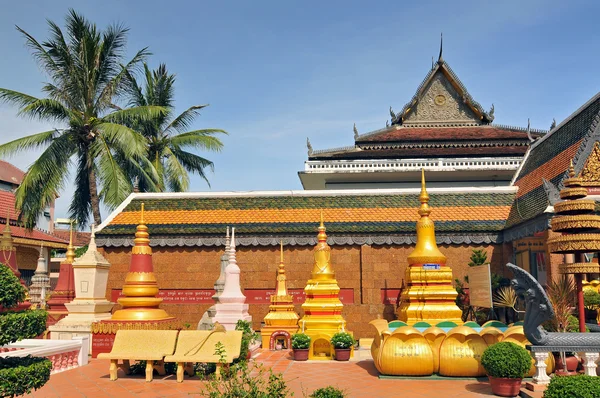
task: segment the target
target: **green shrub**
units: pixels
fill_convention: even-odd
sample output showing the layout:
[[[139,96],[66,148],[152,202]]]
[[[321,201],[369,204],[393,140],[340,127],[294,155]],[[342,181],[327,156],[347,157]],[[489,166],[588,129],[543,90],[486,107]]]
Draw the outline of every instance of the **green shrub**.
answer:
[[[293,395],[285,383],[282,373],[274,374],[271,369],[265,370],[264,365],[254,363],[250,366],[247,361],[242,361],[222,371],[220,381],[214,374],[205,385],[201,395],[211,398],[241,398],[245,397],[260,398],[284,398]]]
[[[21,284],[18,278],[14,275],[9,267],[4,264],[0,263],[0,305],[6,309],[14,308],[19,303],[25,300],[26,293],[25,289]]]
[[[309,398],[344,398],[347,394],[342,390],[332,386],[327,386],[327,387],[316,389],[310,396],[309,394]]]
[[[35,389],[41,388],[49,379],[52,366],[51,361],[45,358],[40,358],[28,356],[24,357],[14,357],[0,358],[0,397],[12,397],[24,395],[29,393]]]
[[[579,375],[575,376],[556,376],[552,378],[550,383],[544,393],[542,398],[595,398],[600,397],[600,378],[586,375]]]
[[[15,312],[7,312],[0,315],[0,345],[8,344],[26,338],[35,338],[44,332],[46,328],[47,312],[43,310],[25,310],[27,311]]]
[[[242,337],[240,354],[238,358],[233,362],[235,363],[246,360],[249,352],[249,347],[251,343],[255,340],[255,333],[252,329],[252,326],[250,322],[243,320],[238,320],[236,324],[235,330],[242,331],[243,333]]]
[[[331,344],[335,347],[333,348],[342,349],[346,349],[350,348],[354,345],[355,341],[353,337],[349,334],[344,332],[340,332],[335,334],[334,334],[332,338],[331,339]]]
[[[311,338],[307,335],[303,333],[298,333],[291,336],[291,344],[293,349],[307,349],[311,346],[310,345]]]
[[[524,348],[514,343],[508,342],[501,342],[489,346],[484,352],[481,358],[481,363],[489,376],[500,378],[513,378],[517,379],[522,378],[529,370],[531,366],[531,357],[528,351]]]
[[[584,289],[584,306],[589,309],[592,310],[597,309],[600,305],[600,294],[598,291],[590,289],[586,289],[585,291]]]

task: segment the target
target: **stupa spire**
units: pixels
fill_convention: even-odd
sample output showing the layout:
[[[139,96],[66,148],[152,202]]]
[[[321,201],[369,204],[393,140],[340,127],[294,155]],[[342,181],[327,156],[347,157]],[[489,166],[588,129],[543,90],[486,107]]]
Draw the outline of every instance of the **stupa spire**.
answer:
[[[458,324],[462,324],[462,311],[455,305],[456,291],[452,285],[452,269],[446,265],[447,257],[437,248],[434,223],[429,216],[431,212],[429,205],[429,195],[427,191],[424,170],[422,170],[421,191],[419,196],[420,206],[418,212],[420,217],[416,224],[417,240],[415,248],[407,258],[409,266],[406,270],[407,289],[403,289],[401,297],[402,303],[397,311],[399,319],[411,325],[421,320],[433,324],[446,320],[452,321]]]
[[[71,265],[74,261],[76,256],[73,244],[73,221],[71,221],[70,226],[70,234],[69,243],[67,247],[66,258],[65,263],[70,263]]]
[[[286,282],[285,268],[283,252],[283,241],[280,241],[280,263],[278,267],[277,277],[276,296],[288,296]]]
[[[323,212],[321,209],[320,216],[320,224],[318,228],[317,244],[314,250],[314,258],[315,260],[312,275],[312,279],[327,279],[336,277],[332,269],[330,261],[331,253],[331,249],[327,242],[327,236],[323,218]]]
[[[12,235],[10,227],[10,207],[7,211],[6,221],[5,226],[3,230],[2,236],[0,239],[0,250],[8,251],[12,252],[14,249],[12,242]]]

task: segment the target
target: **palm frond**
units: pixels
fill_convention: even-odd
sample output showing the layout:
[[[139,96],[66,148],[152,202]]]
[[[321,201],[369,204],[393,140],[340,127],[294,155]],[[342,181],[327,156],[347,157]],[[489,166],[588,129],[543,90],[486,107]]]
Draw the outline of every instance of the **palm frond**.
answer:
[[[101,120],[112,123],[117,123],[125,125],[130,125],[141,122],[151,122],[156,118],[162,116],[166,111],[165,107],[155,106],[138,106],[140,107],[128,108],[113,112],[103,117]]]
[[[22,108],[18,113],[19,116],[25,116],[43,121],[54,120],[52,121],[68,122],[72,113],[59,102],[53,99],[38,99],[38,100]]]
[[[93,165],[88,164],[87,157],[83,154],[79,154],[77,162],[75,181],[75,193],[72,198],[69,208],[69,214],[71,218],[77,220],[78,226],[83,227],[87,225],[92,210],[90,189],[89,182],[89,167]]]
[[[52,141],[50,145],[28,169],[23,181],[16,192],[16,206],[20,211],[22,220],[27,228],[33,228],[39,216],[52,201],[56,198],[56,194],[64,188],[64,183],[68,176],[68,168],[70,163],[70,159],[77,148],[68,135],[60,135]]]
[[[207,104],[203,105],[199,105],[193,106],[189,108],[174,119],[164,130],[165,132],[169,132],[170,130],[174,130],[181,133],[185,132],[190,126],[198,115],[200,115],[199,110],[200,110],[210,105]]]
[[[216,134],[227,134],[226,131],[219,129],[203,129],[201,130],[196,130],[176,135],[169,137],[169,141],[170,145],[180,148],[186,147],[190,147],[207,151],[219,152],[223,149],[223,144],[221,140],[214,136]]]
[[[130,128],[120,124],[114,123],[108,123],[104,122],[96,126],[95,129],[100,132],[99,137],[111,148],[123,153],[126,157],[144,156],[146,151],[146,141],[144,137]],[[101,150],[105,150],[102,146]]]
[[[180,149],[176,148],[168,148],[171,152],[177,159],[180,164],[189,172],[194,173],[200,176],[208,185],[210,188],[210,183],[206,175],[205,171],[207,168],[211,171],[214,171],[214,163],[206,159],[192,153],[184,151]]]
[[[517,295],[515,291],[512,287],[505,286],[498,289],[495,295],[493,303],[494,307],[500,307],[511,308],[517,312],[524,312],[517,309],[518,299]]]
[[[108,207],[113,209],[125,200],[132,190],[132,185],[111,150],[111,146],[104,135],[99,135],[93,144],[93,153],[96,160],[97,168],[97,175],[100,181],[102,188],[99,195]]]
[[[56,130],[51,130],[49,131],[43,132],[20,138],[1,145],[0,146],[0,157],[2,157],[15,154],[23,150],[35,149],[48,144],[61,133]]]
[[[39,101],[39,99],[35,97],[22,93],[4,88],[0,88],[0,102],[8,103],[17,107],[20,109],[24,107],[28,106],[37,101]]]
[[[179,162],[178,158],[169,148],[165,148],[164,154],[165,156],[165,168],[167,183],[169,187],[170,191],[176,192],[180,192],[187,191],[189,184],[189,177],[184,166]]]

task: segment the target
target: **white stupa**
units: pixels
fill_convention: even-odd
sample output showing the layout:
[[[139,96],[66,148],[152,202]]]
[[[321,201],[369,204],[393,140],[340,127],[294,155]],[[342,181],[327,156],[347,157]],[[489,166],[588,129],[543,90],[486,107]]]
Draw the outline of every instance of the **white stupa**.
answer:
[[[32,278],[32,283],[29,289],[30,302],[31,302],[33,308],[38,308],[45,309],[46,305],[46,294],[51,291],[50,278],[48,272],[48,268],[46,260],[43,253],[43,245],[40,249],[40,254],[37,262],[37,266],[33,277]]]
[[[214,323],[214,318],[216,314],[216,304],[220,303],[219,298],[220,295],[223,291],[225,283],[226,273],[226,268],[229,263],[229,248],[230,244],[229,227],[227,227],[225,246],[224,254],[220,258],[220,274],[214,285],[215,293],[212,297],[214,303],[203,315],[197,326],[197,330],[211,330]]]
[[[215,305],[216,309],[214,320],[222,325],[228,330],[234,330],[238,320],[252,321],[252,317],[248,314],[248,304],[245,303],[246,298],[241,291],[240,282],[240,269],[237,264],[236,256],[235,237],[235,228],[232,228],[231,239],[229,250],[229,262],[225,270],[225,284],[222,293],[218,296],[219,303]]]

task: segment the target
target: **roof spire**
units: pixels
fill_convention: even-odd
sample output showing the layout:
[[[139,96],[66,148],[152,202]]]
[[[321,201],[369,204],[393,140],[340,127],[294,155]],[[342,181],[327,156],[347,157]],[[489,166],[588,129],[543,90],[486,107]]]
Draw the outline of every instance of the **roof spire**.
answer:
[[[441,31],[440,36],[440,49],[439,53],[438,60],[437,62],[440,64],[444,62],[443,59],[442,55],[443,53],[443,34]]]
[[[419,198],[420,203],[421,201],[421,206],[419,210],[419,214],[422,216],[425,216],[430,214],[430,209],[428,204],[429,200],[429,196],[426,190],[426,184],[424,172],[424,170],[422,167],[421,189],[421,192]]]
[[[10,232],[10,205],[7,209],[7,212],[6,223],[4,231],[11,233]]]
[[[95,224],[92,223],[91,226],[91,230],[90,241],[88,245],[88,250],[93,250],[93,251],[97,250],[97,246],[95,240]]]
[[[355,140],[358,139],[359,135],[359,133],[356,126],[356,124],[355,122],[353,128],[354,134],[354,138]]]
[[[280,240],[280,262],[283,264],[284,259],[283,254],[283,242],[284,241]]]
[[[144,254],[151,255],[152,253],[151,247],[149,245],[150,241],[149,237],[148,228],[145,224],[144,217],[144,203],[141,203],[141,207],[140,222],[136,228],[136,231],[134,241],[134,246],[132,249],[132,254]]]
[[[308,152],[308,156],[311,156],[313,154],[313,150],[312,146],[308,137],[307,136],[307,140],[306,143]]]
[[[575,176],[575,171],[573,161],[571,158],[568,173],[570,178],[574,178]]]

